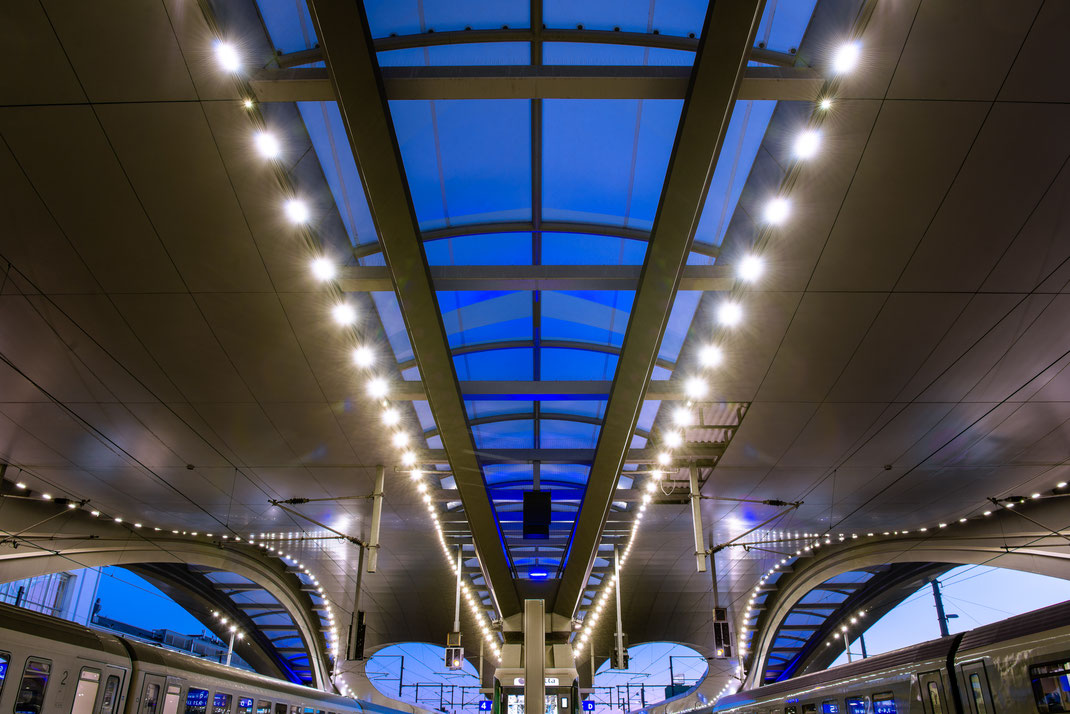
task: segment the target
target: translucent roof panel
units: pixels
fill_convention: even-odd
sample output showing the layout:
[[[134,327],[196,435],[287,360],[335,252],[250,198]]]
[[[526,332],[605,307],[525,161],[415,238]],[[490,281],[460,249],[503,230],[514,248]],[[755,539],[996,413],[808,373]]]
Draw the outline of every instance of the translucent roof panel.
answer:
[[[385,37],[392,34],[407,35],[433,31],[438,32],[467,29],[497,29],[505,25],[516,28],[528,28],[530,13],[527,0],[495,0],[491,3],[484,0],[365,0],[364,4],[373,37]]]
[[[637,428],[648,432],[652,429],[661,401],[659,400],[644,400],[637,423]]]
[[[257,5],[274,47],[286,54],[315,47],[318,41],[306,2],[296,2],[292,0],[257,0]]]
[[[645,241],[607,236],[543,232],[542,237],[542,263],[548,265],[641,265],[644,261],[648,245]]]
[[[533,340],[533,307],[531,291],[498,292],[494,291],[441,291],[437,295],[442,319],[451,348],[463,346],[510,340]]]
[[[414,355],[395,292],[371,292],[371,294],[391,347],[398,362],[403,362],[413,359]]]
[[[454,363],[458,379],[463,381],[468,380],[532,380],[534,366],[533,350],[529,348],[514,348],[462,354],[454,356]]]
[[[541,335],[544,340],[567,340],[619,347],[623,342],[635,291],[543,291],[541,298]]]
[[[579,3],[568,0],[544,0],[544,22],[548,28],[574,28],[581,24],[585,29],[612,30],[619,27],[622,32],[657,32],[667,35],[686,36],[693,35],[697,37],[701,32],[708,3],[704,0],[589,0]]]
[[[423,242],[428,265],[517,265],[532,264],[532,238],[530,233],[500,233],[494,234],[460,236]]]
[[[595,448],[600,429],[598,425],[581,422],[567,421],[552,419],[539,419],[539,447],[557,449],[591,449]]]
[[[475,66],[498,65],[525,65],[530,64],[531,51],[529,42],[483,42],[439,45],[383,51],[376,53],[380,67],[424,66]]]
[[[613,66],[693,66],[696,53],[691,51],[632,45],[618,45],[599,43],[562,42],[545,42],[543,46],[543,63],[547,65],[590,65]]]
[[[816,0],[767,0],[755,40],[755,45],[768,49],[787,53],[798,48],[807,27],[816,4]]]
[[[680,100],[600,100],[548,99],[543,102],[543,219],[574,221],[650,229],[657,209],[682,106]]]
[[[530,102],[523,100],[390,101],[391,113],[417,217],[422,230],[461,224],[531,219],[531,163]]]
[[[540,479],[543,487],[549,489],[558,486],[581,488],[586,485],[590,470],[590,466],[574,464],[541,464],[540,469]],[[560,494],[566,499],[574,494]]]
[[[316,154],[351,242],[354,246],[378,242],[376,232],[364,191],[337,104],[333,102],[299,102],[297,105]]]
[[[532,420],[512,420],[508,421],[472,425],[471,429],[477,449],[511,449],[534,448],[534,425]]]
[[[735,103],[723,146],[714,173],[700,219],[695,238],[696,242],[717,246],[721,244],[764,136],[775,106],[775,101],[743,100]],[[712,263],[712,259],[707,259],[703,262]]]
[[[659,351],[658,357],[669,362],[676,362],[688,333],[696,310],[702,295],[702,291],[691,291],[679,290],[675,297],[665,333]]]
[[[533,414],[534,403],[530,401],[518,400],[465,400],[466,411],[470,419],[497,416],[508,414]]]
[[[542,380],[611,380],[615,373],[618,357],[614,355],[572,349],[554,348],[543,348],[539,350]]]
[[[482,467],[487,485],[494,486],[504,486],[525,483],[531,484],[533,477],[533,466],[529,464],[487,464]]]
[[[544,414],[564,414],[602,419],[604,416],[606,401],[581,400],[559,401],[546,400],[540,402],[540,408]]]

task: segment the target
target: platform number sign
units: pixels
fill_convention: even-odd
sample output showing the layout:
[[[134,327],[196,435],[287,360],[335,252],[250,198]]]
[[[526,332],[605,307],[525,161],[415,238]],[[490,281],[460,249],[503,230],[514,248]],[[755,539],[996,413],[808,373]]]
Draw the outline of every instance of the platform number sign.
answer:
[[[587,712],[593,712],[595,709],[595,702],[591,700],[582,700],[582,711]]]
[[[491,712],[493,703],[492,700],[481,700],[479,703],[479,711],[484,712]]]

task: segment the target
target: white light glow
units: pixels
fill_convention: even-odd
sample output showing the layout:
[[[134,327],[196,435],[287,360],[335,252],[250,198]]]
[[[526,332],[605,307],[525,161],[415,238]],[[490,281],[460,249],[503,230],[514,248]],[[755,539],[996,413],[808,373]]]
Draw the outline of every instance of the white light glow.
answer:
[[[790,213],[790,204],[788,200],[784,198],[774,198],[766,205],[763,213],[763,217],[766,222],[773,225],[778,225],[784,222]]]
[[[737,274],[740,279],[747,282],[752,282],[761,277],[765,270],[764,261],[759,257],[755,255],[746,255],[740,261],[737,266]]]
[[[373,398],[380,399],[386,396],[388,390],[388,386],[385,380],[381,378],[374,378],[368,382],[368,392]]]
[[[314,259],[310,263],[310,268],[315,278],[320,281],[324,282],[332,280],[337,276],[337,269],[334,263],[329,259],[325,257],[319,257]]]
[[[849,72],[854,69],[857,64],[860,57],[860,45],[856,42],[847,42],[838,47],[832,58],[831,68],[834,73],[839,74],[844,74]]]
[[[833,104],[831,98],[825,97],[820,100],[819,104],[819,108],[822,110],[827,111],[831,109]]]
[[[217,60],[222,68],[226,71],[231,72],[238,72],[241,68],[241,59],[235,47],[229,43],[222,41],[218,41],[215,45],[215,52]]]
[[[263,157],[270,159],[275,159],[281,154],[281,146],[274,134],[266,131],[259,131],[254,136],[254,141],[258,150]]]
[[[685,384],[685,389],[688,397],[694,400],[701,399],[705,397],[708,391],[708,385],[704,380],[698,377],[690,377]]]
[[[801,132],[797,137],[794,143],[793,150],[796,157],[800,159],[807,159],[812,158],[816,154],[819,147],[821,138],[820,133],[815,129],[808,129]]]
[[[716,345],[710,344],[703,347],[700,352],[700,361],[704,367],[714,367],[720,364],[723,360],[723,351]]]
[[[398,423],[400,419],[400,415],[397,409],[391,407],[384,411],[382,417],[383,421],[386,425],[391,426]]]
[[[289,219],[296,224],[302,224],[308,222],[310,214],[307,204],[299,199],[294,198],[288,200],[285,204],[285,211]]]
[[[367,346],[359,346],[353,350],[352,356],[354,362],[357,366],[366,368],[372,366],[375,360],[375,355],[373,350]]]
[[[352,325],[356,320],[356,311],[349,303],[341,302],[335,305],[331,311],[332,316],[336,323],[343,326]]]
[[[678,447],[682,442],[682,435],[676,431],[669,431],[664,436],[666,445],[673,448]]]
[[[720,324],[727,327],[732,327],[737,325],[741,322],[743,315],[742,307],[737,302],[726,300],[720,304],[717,310],[717,319]]]
[[[403,432],[397,432],[393,435],[392,439],[394,446],[399,448],[403,447],[407,445],[409,441],[409,437],[407,433]]]
[[[664,466],[670,465],[671,461],[671,455],[665,452],[660,452],[657,457],[658,463]]]
[[[673,419],[675,424],[681,427],[691,425],[693,417],[691,410],[685,407],[679,407],[674,410]]]

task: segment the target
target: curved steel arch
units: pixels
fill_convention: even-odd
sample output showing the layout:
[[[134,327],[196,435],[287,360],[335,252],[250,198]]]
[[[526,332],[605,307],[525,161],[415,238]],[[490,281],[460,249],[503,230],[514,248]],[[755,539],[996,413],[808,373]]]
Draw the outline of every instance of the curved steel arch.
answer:
[[[310,654],[310,666],[313,685],[327,691],[330,685],[327,645],[310,597],[302,591],[300,579],[279,560],[265,555],[254,547],[173,534],[136,531],[127,526],[92,517],[81,511],[71,511],[66,518],[56,518],[47,525],[34,528],[35,523],[63,514],[63,507],[44,502],[4,498],[3,534],[7,536],[0,543],[0,583],[75,569],[164,563],[203,566],[235,573],[256,583],[277,600],[292,618]]]
[[[453,225],[443,228],[421,231],[422,242],[430,242],[458,237],[512,233],[534,232],[536,228],[532,221],[507,221]],[[645,242],[649,242],[650,234],[647,230],[604,224],[577,222],[551,221],[539,223],[538,231],[544,233],[563,233],[593,235]],[[692,245],[692,252],[716,259],[720,254],[720,246],[696,242]],[[359,258],[382,252],[379,242],[372,242],[354,247],[353,254]]]
[[[1062,525],[1069,514],[1070,504],[1066,499],[1051,499],[1028,505],[1028,517],[1033,523],[1019,516],[1017,511],[1001,511],[988,518],[950,525],[946,528],[886,535],[862,535],[806,551],[794,562],[778,569],[780,576],[759,607],[748,657],[745,688],[760,686],[764,676],[765,664],[779,627],[798,602],[816,586],[842,573],[887,564],[910,563],[939,563],[957,565],[984,564],[1070,580],[1070,554],[1067,550],[1067,536],[1038,524],[1053,522]]]
[[[472,426],[504,422],[528,420],[536,418],[535,412],[518,412],[481,417],[470,418],[468,423]],[[540,420],[562,421],[601,426],[602,420],[597,417],[556,412],[539,411],[538,416]],[[437,427],[424,431],[424,437],[429,438],[438,434]],[[635,434],[649,439],[650,433],[646,430],[636,428]]]
[[[451,349],[451,353],[455,356],[500,350],[511,349],[535,348],[535,340],[508,340],[459,346]],[[620,350],[618,346],[597,344],[571,340],[548,340],[544,339],[539,341],[538,346],[542,348],[572,349],[619,356]],[[675,363],[658,357],[656,365],[670,371],[675,370]],[[415,360],[411,359],[398,364],[398,370],[403,371],[417,366]]]

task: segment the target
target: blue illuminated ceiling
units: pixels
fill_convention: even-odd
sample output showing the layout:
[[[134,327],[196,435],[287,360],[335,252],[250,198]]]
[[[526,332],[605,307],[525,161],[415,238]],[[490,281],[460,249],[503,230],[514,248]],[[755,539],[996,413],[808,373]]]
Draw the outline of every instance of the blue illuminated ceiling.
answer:
[[[392,99],[389,108],[429,266],[643,266],[684,103],[676,99]],[[704,0],[548,0],[539,5],[547,38],[531,33],[532,7],[520,0],[487,2],[368,0],[364,5],[373,38],[385,48],[378,53],[380,67],[508,65],[692,66],[708,5]],[[559,577],[585,489],[606,406],[606,394],[533,396],[519,391],[465,399],[470,428],[514,577],[524,578],[535,568]],[[612,382],[631,314],[635,290],[518,289],[514,290],[438,290],[438,305],[459,382]],[[690,264],[713,265],[734,222],[749,222],[741,198],[776,106],[774,101],[737,101],[697,228]],[[299,102],[300,113],[353,249],[352,265],[384,265],[378,237],[336,103]],[[317,48],[318,41],[304,0],[257,0],[270,40],[283,56]],[[817,0],[769,0],[755,40],[756,47],[791,55],[799,44]],[[703,291],[683,290],[676,295],[653,379],[670,379],[703,301]],[[371,294],[402,379],[420,380],[401,309],[393,292]],[[523,491],[551,490],[553,513],[549,539],[535,540],[521,537]],[[656,437],[661,402],[652,398],[643,407],[632,446],[640,450]],[[410,420],[419,424],[428,451],[444,448],[427,401],[414,401]],[[466,33],[473,41],[442,41],[443,33]],[[440,463],[445,489],[454,487],[444,463]],[[620,33],[628,41],[614,44],[606,33]],[[612,508],[622,512],[632,506],[620,500]],[[448,509],[461,511],[460,500],[447,502]],[[301,66],[324,66],[315,56]],[[620,487],[631,488],[635,479],[624,477]],[[710,418],[719,423],[716,405]]]

